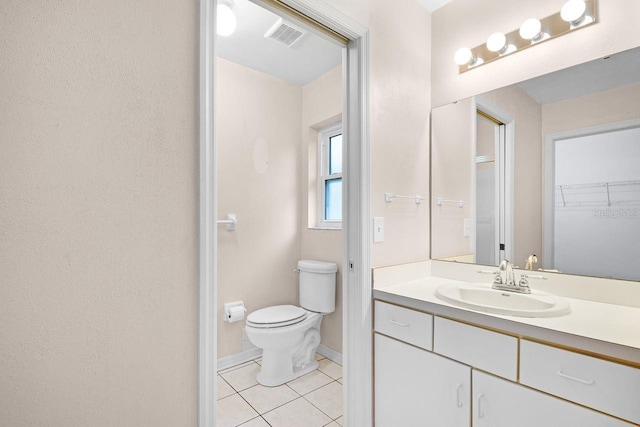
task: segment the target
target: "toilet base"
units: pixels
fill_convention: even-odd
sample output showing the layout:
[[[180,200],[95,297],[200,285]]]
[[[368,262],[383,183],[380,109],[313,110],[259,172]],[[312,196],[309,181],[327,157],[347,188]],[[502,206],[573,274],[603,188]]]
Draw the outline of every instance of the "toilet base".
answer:
[[[317,361],[313,360],[313,362],[308,364],[305,368],[297,368],[290,374],[275,378],[273,377],[264,377],[262,370],[256,375],[256,379],[260,385],[269,387],[273,387],[281,385],[285,383],[293,380],[301,376],[311,372],[317,369],[318,365]]]

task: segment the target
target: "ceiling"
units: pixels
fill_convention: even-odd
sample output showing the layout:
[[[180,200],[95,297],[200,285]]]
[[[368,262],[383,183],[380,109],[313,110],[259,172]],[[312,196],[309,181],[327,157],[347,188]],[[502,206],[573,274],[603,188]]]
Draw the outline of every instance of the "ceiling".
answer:
[[[235,5],[233,9],[237,19],[237,27],[235,32],[227,37],[217,36],[217,48],[218,56],[225,59],[288,81],[298,85],[304,85],[340,65],[342,60],[342,47],[334,41],[323,38],[311,32],[307,32],[303,37],[292,46],[288,47],[273,40],[265,38],[264,34],[278,21],[279,16],[247,0],[235,0]]]
[[[636,48],[562,70],[535,78],[518,84],[526,93],[540,104],[547,104],[627,85],[637,83],[640,78],[640,48]]]
[[[419,3],[426,8],[431,12],[433,12],[443,6],[452,1],[453,0],[418,0]]]

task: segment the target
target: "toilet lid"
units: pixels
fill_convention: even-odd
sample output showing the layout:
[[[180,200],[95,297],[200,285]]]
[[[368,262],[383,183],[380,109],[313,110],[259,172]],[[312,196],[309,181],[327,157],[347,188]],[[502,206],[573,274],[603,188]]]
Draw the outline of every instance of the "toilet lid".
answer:
[[[282,305],[278,306],[273,306],[258,310],[248,315],[246,323],[254,327],[271,328],[285,326],[300,322],[307,317],[307,312],[303,309],[299,307],[291,305]]]

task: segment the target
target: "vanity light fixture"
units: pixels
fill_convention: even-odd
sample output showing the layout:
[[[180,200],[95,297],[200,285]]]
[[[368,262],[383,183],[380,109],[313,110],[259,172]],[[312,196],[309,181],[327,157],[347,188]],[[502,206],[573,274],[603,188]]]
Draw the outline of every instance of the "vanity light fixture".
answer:
[[[237,24],[236,16],[233,11],[234,4],[233,0],[218,0],[217,4],[217,8],[216,31],[219,36],[225,37],[231,35],[235,31]]]
[[[454,57],[454,61],[460,66],[467,65],[465,66],[471,67],[479,65],[483,63],[483,58],[473,55],[472,51],[468,48],[463,47],[457,50]]]
[[[570,23],[572,29],[589,23],[593,22],[593,17],[586,15],[587,6],[584,0],[568,0],[563,6],[561,10],[561,18],[566,22]]]
[[[519,34],[523,39],[532,41],[530,43],[536,43],[545,39],[549,37],[549,35],[542,31],[542,25],[541,21],[535,18],[531,18],[524,21],[519,30]]]
[[[508,43],[505,33],[497,32],[488,37],[486,44],[486,47],[489,51],[503,55],[514,52],[516,49],[514,45]]]
[[[490,35],[485,43],[474,48],[462,48],[457,51],[454,58],[460,73],[467,71],[480,65],[489,63],[506,55],[522,50],[563,35],[580,28],[596,23],[596,6],[597,0],[567,0],[559,12],[542,19],[528,18],[519,28],[508,33],[496,32]]]

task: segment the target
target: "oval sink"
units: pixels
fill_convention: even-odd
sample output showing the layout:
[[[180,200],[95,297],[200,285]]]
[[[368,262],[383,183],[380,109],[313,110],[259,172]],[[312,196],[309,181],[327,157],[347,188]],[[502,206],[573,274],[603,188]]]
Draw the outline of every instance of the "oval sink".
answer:
[[[491,313],[523,317],[553,317],[567,314],[571,311],[569,303],[566,299],[555,295],[533,290],[531,294],[523,294],[492,289],[490,285],[466,283],[446,283],[436,288],[435,295],[442,300],[458,306]]]

